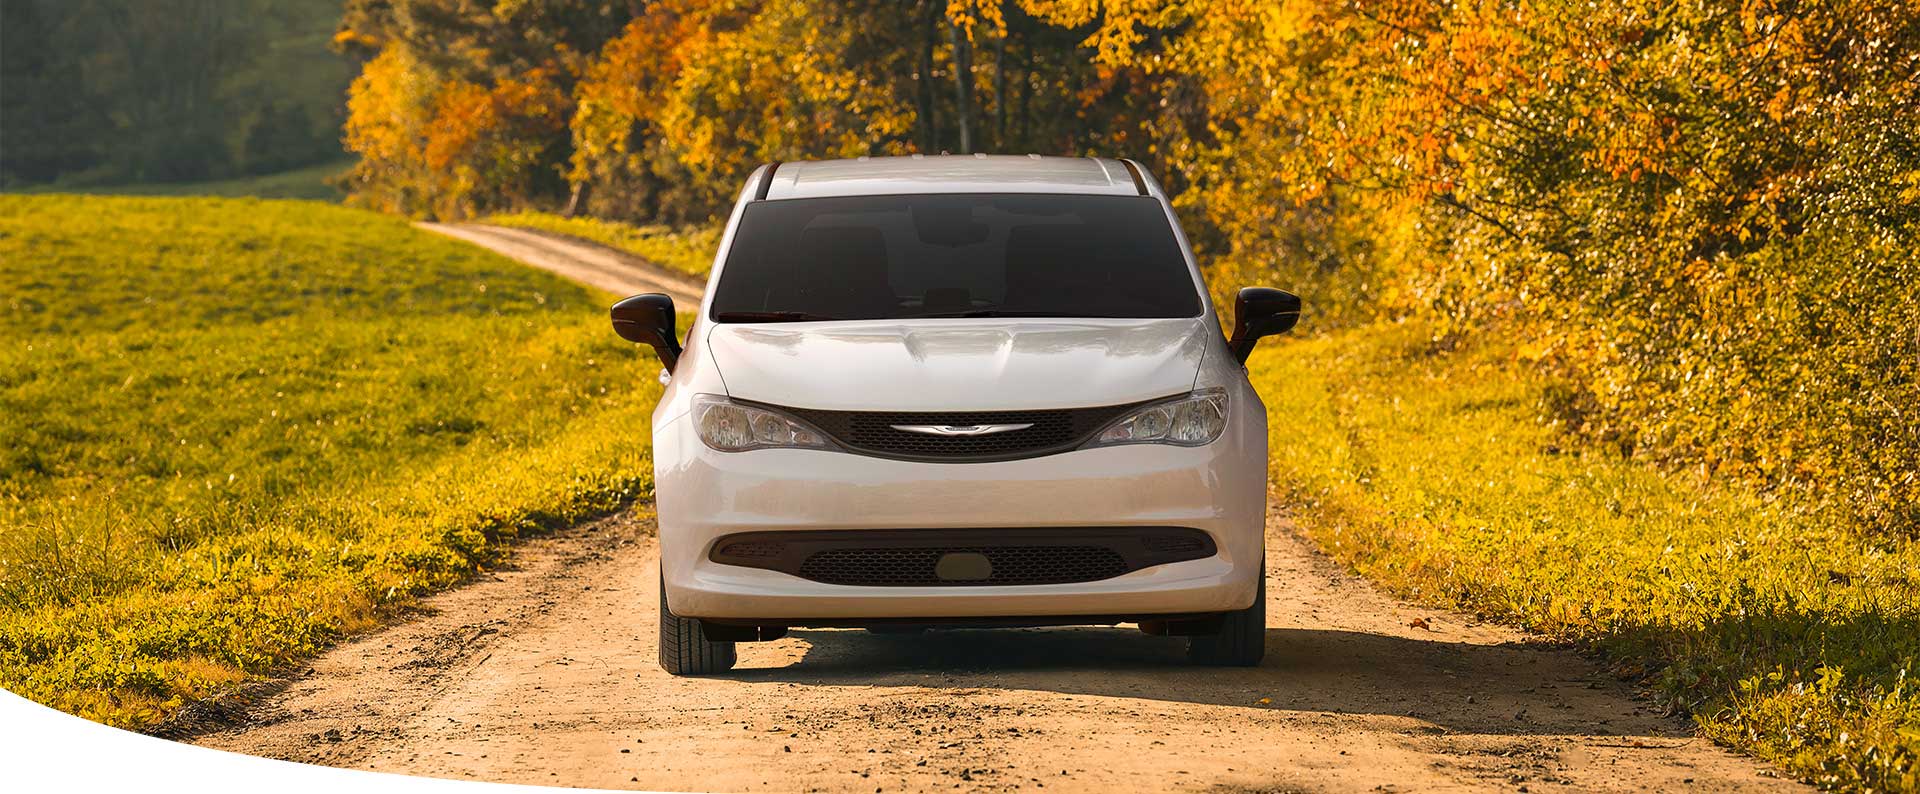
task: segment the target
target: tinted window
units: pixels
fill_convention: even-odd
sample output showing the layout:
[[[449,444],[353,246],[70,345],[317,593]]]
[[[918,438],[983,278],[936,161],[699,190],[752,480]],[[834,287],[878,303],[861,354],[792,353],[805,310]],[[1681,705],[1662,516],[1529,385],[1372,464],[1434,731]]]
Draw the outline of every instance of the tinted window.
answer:
[[[1158,318],[1191,317],[1201,313],[1198,292],[1160,203],[1149,197],[1050,195],[900,195],[762,201],[747,206],[714,294],[713,318],[721,322],[833,319],[887,319],[935,316],[1025,316]]]

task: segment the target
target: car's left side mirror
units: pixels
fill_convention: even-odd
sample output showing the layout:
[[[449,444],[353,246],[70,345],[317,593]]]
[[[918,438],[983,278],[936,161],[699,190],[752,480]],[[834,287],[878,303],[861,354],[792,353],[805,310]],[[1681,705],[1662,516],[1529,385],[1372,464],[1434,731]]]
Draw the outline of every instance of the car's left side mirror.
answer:
[[[682,351],[676,330],[677,318],[672,298],[666,294],[652,293],[629,297],[614,304],[610,311],[613,327],[617,334],[626,340],[652,346],[667,371],[673,370]]]
[[[1228,345],[1240,362],[1244,363],[1253,351],[1260,338],[1283,333],[1293,328],[1297,322],[1302,308],[1302,301],[1298,296],[1282,290],[1260,287],[1248,287],[1240,290],[1235,300],[1235,316],[1233,333]]]

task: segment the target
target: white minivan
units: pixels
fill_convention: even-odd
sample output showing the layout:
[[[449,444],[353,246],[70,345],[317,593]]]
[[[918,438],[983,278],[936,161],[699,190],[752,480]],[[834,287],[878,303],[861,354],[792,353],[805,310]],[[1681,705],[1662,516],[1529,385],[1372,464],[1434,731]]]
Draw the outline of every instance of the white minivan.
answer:
[[[1257,665],[1264,651],[1263,561],[1268,437],[1264,407],[1242,365],[1258,339],[1293,327],[1300,299],[1272,288],[1240,291],[1231,336],[1222,331],[1191,250],[1162,189],[1138,164],[1125,160],[1023,156],[919,156],[767,164],[752,174],[729,218],[701,306],[682,345],[671,298],[656,293],[625,299],[611,309],[618,334],[656,349],[668,381],[652,422],[661,577],[659,660],[674,675],[712,674],[734,666],[737,642],[778,639],[791,627],[932,628],[1136,623],[1148,633],[1187,636],[1190,659],[1206,664]]]

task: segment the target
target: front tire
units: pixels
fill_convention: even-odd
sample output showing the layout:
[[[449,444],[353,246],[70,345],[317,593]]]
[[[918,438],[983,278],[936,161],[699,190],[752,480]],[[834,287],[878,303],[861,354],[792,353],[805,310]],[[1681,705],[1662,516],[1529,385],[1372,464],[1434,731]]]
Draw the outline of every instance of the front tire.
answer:
[[[668,609],[663,576],[660,586],[658,656],[661,667],[671,675],[680,676],[714,675],[732,669],[737,660],[736,642],[712,642],[705,638],[698,620],[678,617]]]
[[[1266,612],[1265,573],[1263,565],[1254,602],[1250,607],[1223,615],[1221,629],[1217,634],[1193,636],[1189,638],[1188,657],[1191,662],[1202,665],[1251,667],[1259,665],[1264,655]]]

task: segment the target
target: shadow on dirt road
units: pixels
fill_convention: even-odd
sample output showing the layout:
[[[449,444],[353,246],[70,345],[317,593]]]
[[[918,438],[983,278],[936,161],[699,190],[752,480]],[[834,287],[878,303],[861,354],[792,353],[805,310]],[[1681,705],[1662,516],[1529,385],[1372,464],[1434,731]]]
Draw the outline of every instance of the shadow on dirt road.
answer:
[[[1475,644],[1328,629],[1270,628],[1266,634],[1267,656],[1258,668],[1198,668],[1185,661],[1183,639],[1147,636],[1130,627],[935,631],[905,635],[846,630],[797,630],[791,635],[806,646],[800,660],[787,666],[737,671],[727,677],[744,682],[871,686],[878,685],[927,686],[927,675],[955,675],[966,687],[1159,700],[1204,705],[1416,718],[1447,732],[1518,735],[1557,734],[1688,738],[1687,726],[1667,720],[1593,716],[1588,700],[1617,705],[1622,694],[1619,684],[1591,670],[1570,679],[1556,662],[1561,652],[1530,643]],[[1166,686],[1169,675],[1181,679],[1178,687]]]

